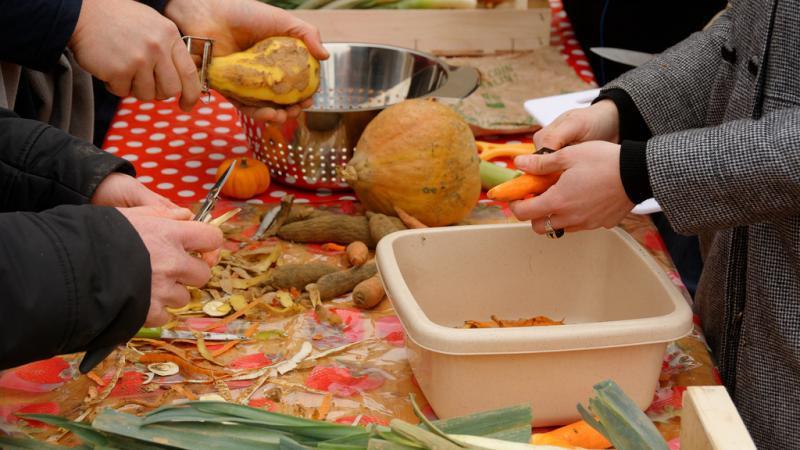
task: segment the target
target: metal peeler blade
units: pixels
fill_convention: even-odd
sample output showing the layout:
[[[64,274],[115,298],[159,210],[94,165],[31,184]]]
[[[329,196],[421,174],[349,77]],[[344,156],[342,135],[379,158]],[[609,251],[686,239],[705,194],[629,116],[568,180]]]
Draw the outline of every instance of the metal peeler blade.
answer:
[[[208,66],[210,63],[212,55],[214,41],[209,38],[193,36],[184,36],[183,39],[187,46],[188,52],[192,55],[201,56],[201,65],[199,69],[199,74],[202,92],[210,97],[207,75]]]

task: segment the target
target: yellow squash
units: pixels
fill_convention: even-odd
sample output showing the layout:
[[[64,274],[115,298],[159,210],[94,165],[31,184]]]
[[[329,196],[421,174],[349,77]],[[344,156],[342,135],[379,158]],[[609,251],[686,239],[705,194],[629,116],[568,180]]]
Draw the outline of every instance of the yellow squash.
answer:
[[[246,105],[254,106],[287,105],[298,103],[312,96],[319,86],[319,63],[310,53],[303,41],[290,37],[271,37],[260,42],[247,50],[213,58],[207,72],[209,86],[226,96]]]

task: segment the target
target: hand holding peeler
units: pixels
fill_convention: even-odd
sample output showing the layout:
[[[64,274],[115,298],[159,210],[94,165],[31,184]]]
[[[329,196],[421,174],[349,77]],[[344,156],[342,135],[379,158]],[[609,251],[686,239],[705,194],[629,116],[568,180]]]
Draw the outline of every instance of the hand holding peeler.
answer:
[[[210,96],[209,88],[207,78],[207,70],[211,60],[214,40],[205,37],[189,36],[185,36],[181,39],[186,43],[190,55],[195,55],[201,57],[201,63],[199,69],[199,74],[201,86],[201,90],[203,94]]]
[[[237,162],[235,159],[210,190],[201,205],[200,209],[192,220],[203,222],[210,220],[210,215],[215,205],[222,188],[232,172]],[[87,351],[84,355],[79,366],[80,373],[86,374],[112,353],[116,346],[106,346]]]

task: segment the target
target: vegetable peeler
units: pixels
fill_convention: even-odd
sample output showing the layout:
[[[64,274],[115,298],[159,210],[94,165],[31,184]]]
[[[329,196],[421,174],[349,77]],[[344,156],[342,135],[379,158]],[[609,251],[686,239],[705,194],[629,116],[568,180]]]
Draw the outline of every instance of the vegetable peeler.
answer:
[[[207,78],[207,70],[211,60],[214,40],[205,37],[185,36],[181,39],[186,43],[190,55],[194,55],[201,58],[201,62],[199,70],[199,74],[202,93],[210,97],[210,93]]]

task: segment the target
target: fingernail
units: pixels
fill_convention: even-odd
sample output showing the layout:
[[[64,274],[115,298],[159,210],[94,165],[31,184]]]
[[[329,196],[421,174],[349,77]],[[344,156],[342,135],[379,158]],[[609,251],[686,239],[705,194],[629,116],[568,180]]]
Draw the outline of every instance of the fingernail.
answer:
[[[528,164],[530,157],[529,155],[523,155],[519,156],[514,157],[514,165],[518,167],[524,167],[528,166]]]

